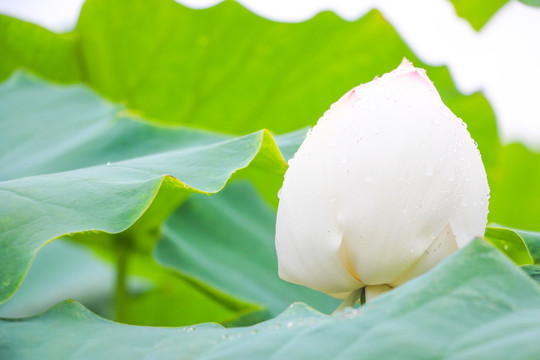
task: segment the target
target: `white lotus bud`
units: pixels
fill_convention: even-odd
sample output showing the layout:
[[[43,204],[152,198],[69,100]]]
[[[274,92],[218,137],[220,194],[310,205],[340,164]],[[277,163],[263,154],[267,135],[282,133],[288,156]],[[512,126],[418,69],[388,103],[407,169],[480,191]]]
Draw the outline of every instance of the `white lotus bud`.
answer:
[[[280,277],[288,281],[307,286],[342,299],[352,292],[365,286],[368,299],[427,271],[476,236],[483,236],[487,221],[489,190],[485,171],[479,152],[464,123],[446,107],[423,69],[415,68],[405,59],[399,68],[371,82],[352,89],[328,110],[308,135],[289,164],[280,194],[276,228],[276,245]]]

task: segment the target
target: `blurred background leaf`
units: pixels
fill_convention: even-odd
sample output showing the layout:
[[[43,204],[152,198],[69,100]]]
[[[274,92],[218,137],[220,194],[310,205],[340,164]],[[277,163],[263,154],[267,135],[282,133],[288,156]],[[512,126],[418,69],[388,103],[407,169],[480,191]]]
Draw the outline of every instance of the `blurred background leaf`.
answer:
[[[144,2],[88,0],[83,7],[78,25],[71,37],[57,35],[56,43],[74,41],[79,51],[74,53],[80,71],[71,77],[70,82],[85,81],[104,95],[142,113],[145,118],[162,122],[187,124],[228,133],[245,134],[263,128],[279,133],[291,131],[308,125],[312,127],[328,107],[351,88],[392,70],[406,57],[420,67],[426,68],[446,104],[467,122],[488,163],[493,163],[494,149],[498,144],[494,115],[485,98],[478,93],[466,97],[457,91],[446,68],[426,66],[416,57],[386,20],[375,10],[353,22],[344,21],[331,12],[324,12],[305,22],[295,24],[274,22],[258,17],[233,1],[226,1],[208,9],[198,10],[189,9],[170,0],[158,0],[151,3]],[[35,26],[4,18],[1,24],[4,29],[13,28],[2,42],[4,51],[21,60],[4,65],[14,69],[18,65],[55,80],[69,79],[68,75],[42,71],[33,61],[33,54],[44,45],[34,36],[24,47],[15,40],[38,33],[43,35],[43,43],[55,35]],[[51,52],[50,63],[60,62]],[[0,72],[9,74],[9,68]]]
[[[540,0],[519,0],[521,3],[532,6],[539,7],[540,7]]]
[[[477,0],[450,0],[455,8],[457,15],[467,20],[476,31],[480,30],[483,26],[502,6],[508,2],[508,0],[493,0],[489,1]]]

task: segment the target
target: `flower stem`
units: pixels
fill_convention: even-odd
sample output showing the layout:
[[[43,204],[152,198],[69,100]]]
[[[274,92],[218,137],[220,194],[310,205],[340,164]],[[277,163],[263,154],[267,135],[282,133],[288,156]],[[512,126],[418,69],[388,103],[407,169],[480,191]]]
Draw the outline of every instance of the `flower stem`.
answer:
[[[127,313],[128,292],[127,289],[127,272],[129,251],[127,243],[124,238],[120,238],[117,245],[117,260],[116,273],[115,296],[115,302],[116,322],[125,322]]]
[[[338,307],[334,312],[335,313],[343,310],[348,307],[353,307],[355,303],[356,303],[359,299],[362,305],[365,303],[365,287],[356,290],[350,293]]]

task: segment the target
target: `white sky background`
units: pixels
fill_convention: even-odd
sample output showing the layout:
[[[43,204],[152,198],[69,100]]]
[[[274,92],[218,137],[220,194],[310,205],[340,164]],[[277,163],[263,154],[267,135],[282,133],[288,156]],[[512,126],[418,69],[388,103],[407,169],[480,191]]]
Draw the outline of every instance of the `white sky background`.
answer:
[[[238,0],[245,6],[261,16],[277,21],[296,22],[309,19],[322,10],[332,10],[345,19],[353,21],[374,7],[380,10],[421,60],[432,65],[447,65],[459,89],[465,93],[482,90],[495,110],[500,133],[504,141],[521,141],[535,149],[540,149],[540,8],[526,6],[515,0],[511,1],[495,14],[480,32],[476,32],[466,21],[458,17],[448,0],[411,0],[407,1],[391,0]],[[83,0],[0,0],[0,12],[36,23],[57,32],[69,30],[75,25]],[[179,2],[192,7],[202,8],[214,5],[221,0],[179,0]]]

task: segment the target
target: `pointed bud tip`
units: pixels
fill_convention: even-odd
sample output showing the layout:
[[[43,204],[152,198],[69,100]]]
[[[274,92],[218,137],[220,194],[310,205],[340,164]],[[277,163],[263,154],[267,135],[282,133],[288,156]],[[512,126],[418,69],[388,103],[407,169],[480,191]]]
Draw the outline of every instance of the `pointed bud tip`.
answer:
[[[398,68],[389,73],[395,76],[411,75],[416,76],[420,79],[424,80],[431,85],[433,84],[431,80],[428,77],[425,69],[414,67],[413,63],[404,57]]]

